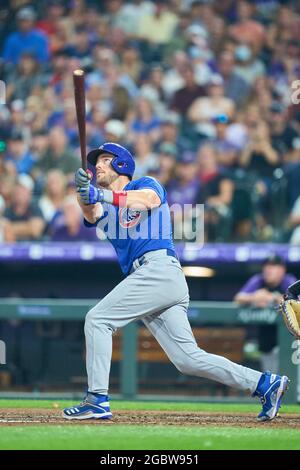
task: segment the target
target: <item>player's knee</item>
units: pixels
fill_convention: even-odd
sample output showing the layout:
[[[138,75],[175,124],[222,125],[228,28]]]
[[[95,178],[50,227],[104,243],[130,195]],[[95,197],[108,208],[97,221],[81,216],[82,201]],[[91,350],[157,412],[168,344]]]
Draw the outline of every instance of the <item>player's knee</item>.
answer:
[[[175,362],[175,365],[179,372],[186,375],[193,375],[197,367],[196,368],[196,364],[194,360],[190,358],[184,358],[180,360]]]
[[[92,308],[87,314],[85,318],[85,322],[84,329],[86,335],[90,332],[97,328],[97,330],[101,329],[102,330],[109,330],[110,332],[114,332],[116,328],[102,315],[100,314],[98,309]]]
[[[92,308],[87,314],[85,318],[85,323],[84,327],[85,333],[92,329],[95,325],[95,321],[97,316],[94,308]]]

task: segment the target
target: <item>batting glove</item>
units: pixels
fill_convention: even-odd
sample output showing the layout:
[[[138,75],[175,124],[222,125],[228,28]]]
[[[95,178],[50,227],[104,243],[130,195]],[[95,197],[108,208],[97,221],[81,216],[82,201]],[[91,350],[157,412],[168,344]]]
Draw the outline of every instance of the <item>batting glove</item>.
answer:
[[[75,173],[75,185],[77,189],[82,188],[88,187],[90,183],[90,179],[88,173],[84,170],[81,168],[79,168]]]
[[[103,202],[103,196],[104,198],[103,190],[98,188],[97,188],[91,184],[87,185],[89,186],[82,187],[77,190],[80,196],[81,201],[86,205],[95,204],[98,202]]]

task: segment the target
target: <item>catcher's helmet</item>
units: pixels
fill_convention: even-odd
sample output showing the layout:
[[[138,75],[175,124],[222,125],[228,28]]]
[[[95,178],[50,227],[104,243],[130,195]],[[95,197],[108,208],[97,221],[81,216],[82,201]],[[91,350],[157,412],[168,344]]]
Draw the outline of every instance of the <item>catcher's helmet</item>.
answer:
[[[116,143],[107,142],[103,144],[97,149],[90,151],[87,156],[87,160],[94,166],[96,165],[97,159],[99,155],[106,153],[113,155],[114,157],[111,162],[112,168],[119,174],[128,176],[131,180],[135,170],[135,163],[132,154],[124,147]]]

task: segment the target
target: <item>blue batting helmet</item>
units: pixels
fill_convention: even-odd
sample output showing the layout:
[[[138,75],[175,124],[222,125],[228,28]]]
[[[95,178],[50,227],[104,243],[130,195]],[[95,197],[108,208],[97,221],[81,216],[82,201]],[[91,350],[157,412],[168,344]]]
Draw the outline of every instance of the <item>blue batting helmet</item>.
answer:
[[[112,167],[117,173],[121,175],[125,175],[132,178],[135,170],[135,163],[132,154],[124,147],[116,143],[107,142],[103,144],[97,149],[90,151],[87,156],[87,160],[94,166],[96,165],[97,159],[99,155],[107,153],[113,155],[114,157],[111,162]]]

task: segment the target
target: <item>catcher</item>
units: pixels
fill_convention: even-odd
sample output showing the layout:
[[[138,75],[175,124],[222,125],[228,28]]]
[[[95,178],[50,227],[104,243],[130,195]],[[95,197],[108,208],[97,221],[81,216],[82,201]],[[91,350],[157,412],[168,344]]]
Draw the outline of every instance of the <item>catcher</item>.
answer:
[[[300,339],[300,302],[299,298],[300,294],[300,279],[289,286],[283,298],[283,301],[279,305],[278,310],[282,315],[285,323],[290,333],[298,339]]]

